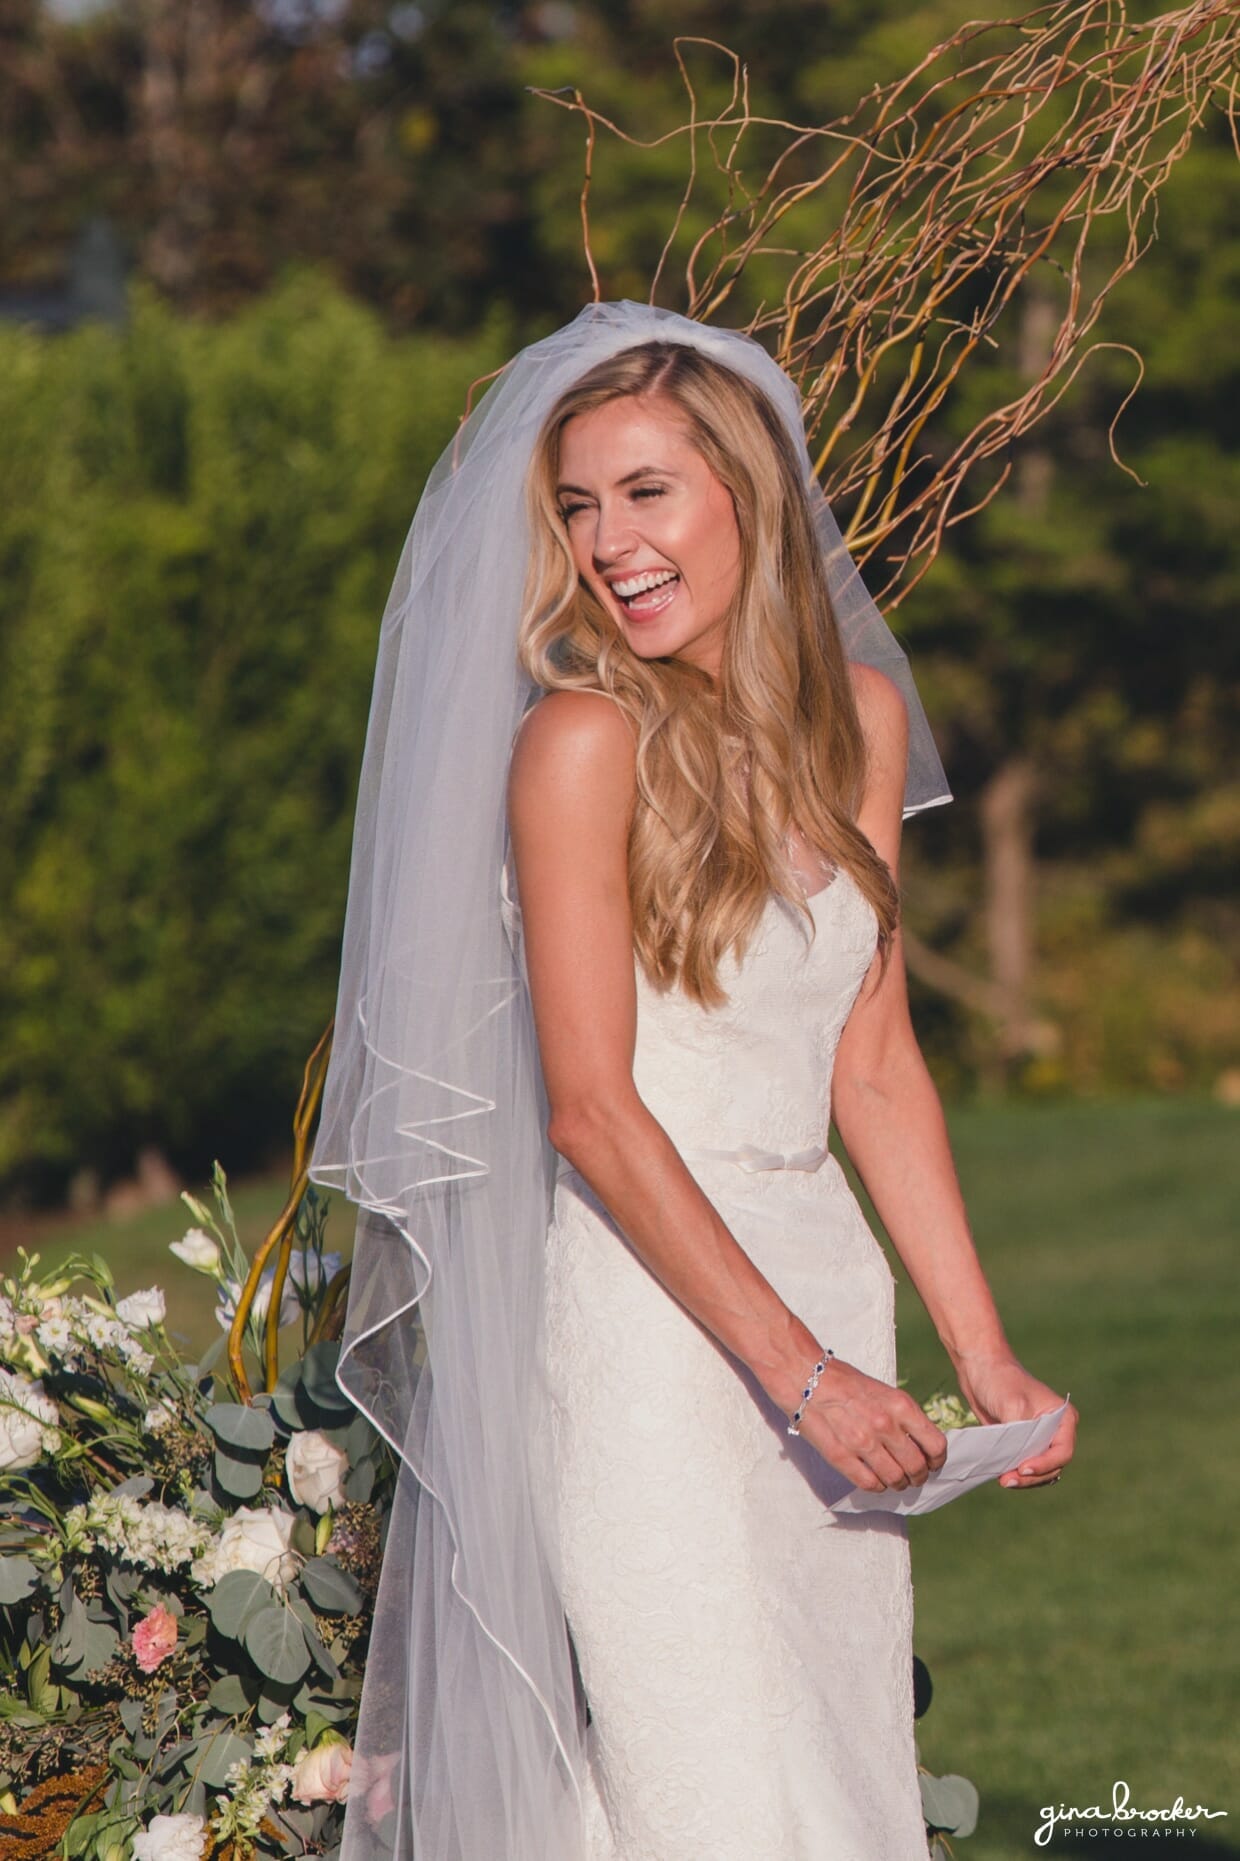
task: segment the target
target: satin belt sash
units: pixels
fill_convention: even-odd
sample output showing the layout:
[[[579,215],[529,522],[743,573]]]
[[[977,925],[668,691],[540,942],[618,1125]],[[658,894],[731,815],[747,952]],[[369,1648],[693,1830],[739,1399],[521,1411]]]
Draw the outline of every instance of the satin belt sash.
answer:
[[[751,1144],[745,1144],[733,1149],[686,1148],[681,1154],[687,1162],[700,1161],[726,1161],[734,1163],[747,1172],[790,1170],[814,1172],[819,1169],[830,1153],[826,1146],[807,1148],[791,1153],[779,1153],[766,1150]]]
[[[781,1153],[765,1150],[755,1145],[746,1144],[731,1149],[687,1148],[679,1152],[686,1162],[730,1161],[749,1173],[788,1170],[816,1172],[831,1154],[826,1146],[806,1148],[792,1153]],[[561,1156],[557,1161],[557,1177],[580,1174],[567,1159]]]

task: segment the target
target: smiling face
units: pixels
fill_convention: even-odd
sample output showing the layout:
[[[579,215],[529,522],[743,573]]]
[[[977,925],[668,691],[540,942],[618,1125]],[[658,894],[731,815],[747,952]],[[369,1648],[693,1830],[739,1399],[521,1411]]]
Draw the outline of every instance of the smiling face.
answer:
[[[645,659],[677,656],[719,677],[727,618],[738,587],[742,563],[740,536],[731,495],[693,443],[681,413],[667,397],[655,394],[617,398],[567,421],[561,436],[556,498],[578,573],[619,629],[633,653]]]

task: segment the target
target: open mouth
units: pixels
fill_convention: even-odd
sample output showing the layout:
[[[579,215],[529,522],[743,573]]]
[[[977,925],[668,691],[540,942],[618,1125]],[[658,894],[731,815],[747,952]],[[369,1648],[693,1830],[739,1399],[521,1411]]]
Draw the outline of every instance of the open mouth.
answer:
[[[653,571],[613,582],[609,589],[631,617],[638,618],[649,618],[665,609],[676,595],[680,582],[679,574],[670,571]]]

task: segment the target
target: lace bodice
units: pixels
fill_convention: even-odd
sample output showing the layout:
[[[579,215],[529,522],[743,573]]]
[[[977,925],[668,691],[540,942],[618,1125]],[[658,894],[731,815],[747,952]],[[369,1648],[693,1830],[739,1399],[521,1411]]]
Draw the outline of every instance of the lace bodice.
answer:
[[[874,911],[844,868],[808,899],[813,931],[797,908],[776,894],[770,896],[752,940],[740,961],[725,954],[718,977],[729,998],[721,1007],[706,1009],[677,989],[657,991],[636,962],[637,1020],[633,1074],[640,1097],[681,1150],[746,1146],[785,1155],[825,1144],[830,1119],[832,1074],[838,1041],[875,952],[877,932]],[[505,868],[503,917],[512,947],[524,965],[520,909],[511,873]]]

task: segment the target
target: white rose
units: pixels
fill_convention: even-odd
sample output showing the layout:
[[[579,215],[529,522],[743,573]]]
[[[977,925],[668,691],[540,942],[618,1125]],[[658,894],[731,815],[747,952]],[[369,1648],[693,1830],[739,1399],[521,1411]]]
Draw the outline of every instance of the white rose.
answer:
[[[59,1445],[58,1411],[54,1403],[44,1395],[41,1382],[32,1382],[18,1373],[0,1369],[0,1471],[13,1471],[33,1466],[47,1453],[54,1452]]]
[[[216,1242],[201,1228],[190,1228],[180,1241],[171,1243],[169,1251],[188,1266],[196,1270],[213,1276],[218,1274],[221,1260],[220,1250]]]
[[[279,1588],[284,1587],[296,1573],[297,1559],[289,1548],[295,1520],[293,1514],[282,1508],[257,1508],[240,1507],[225,1524],[218,1538],[194,1571],[200,1581],[213,1585],[232,1570],[253,1570]]]
[[[331,1508],[336,1511],[346,1503],[343,1482],[350,1465],[347,1452],[332,1444],[320,1431],[298,1431],[291,1436],[285,1455],[288,1488],[294,1500],[320,1514]]]
[[[190,1814],[155,1815],[145,1831],[134,1835],[132,1843],[133,1861],[201,1861],[206,1845],[206,1824],[202,1817]]]
[[[164,1293],[159,1287],[153,1287],[134,1293],[118,1301],[116,1308],[117,1316],[132,1329],[139,1330],[162,1324],[166,1315],[166,1305]]]

